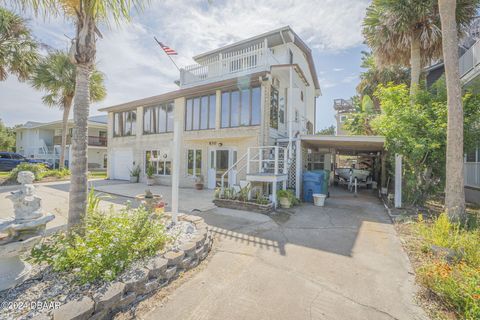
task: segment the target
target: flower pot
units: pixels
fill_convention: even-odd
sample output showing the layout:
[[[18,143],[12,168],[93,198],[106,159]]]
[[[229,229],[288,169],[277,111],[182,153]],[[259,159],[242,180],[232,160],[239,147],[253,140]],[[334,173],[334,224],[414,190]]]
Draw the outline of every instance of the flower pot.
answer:
[[[151,178],[147,177],[147,185],[150,186],[154,185],[155,181],[153,177]]]
[[[319,206],[323,207],[325,203],[325,200],[327,196],[326,194],[313,194],[314,204],[315,206]]]
[[[292,204],[289,198],[285,197],[280,197],[279,199],[279,203],[282,208],[290,208]]]
[[[136,176],[130,176],[130,182],[133,183],[138,183],[138,177]]]
[[[204,185],[202,184],[204,183],[196,183],[195,185],[195,189],[198,190],[203,190]]]

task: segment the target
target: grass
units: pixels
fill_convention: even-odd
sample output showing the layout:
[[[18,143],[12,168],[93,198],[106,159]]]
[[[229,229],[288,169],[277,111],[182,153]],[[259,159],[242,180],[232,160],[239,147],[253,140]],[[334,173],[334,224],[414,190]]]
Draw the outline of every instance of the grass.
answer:
[[[452,319],[451,315],[457,319],[480,319],[480,229],[477,223],[471,223],[478,220],[478,216],[471,217],[469,224],[464,226],[450,222],[446,214],[442,213],[438,217],[425,221],[420,214],[418,221],[400,226],[400,233],[407,238],[407,249],[415,267],[418,281],[427,291],[434,304],[438,305],[440,310],[436,310],[434,317],[440,319]]]
[[[0,179],[5,179],[9,177],[10,172],[6,171],[0,171]]]
[[[100,179],[107,179],[107,172],[105,171],[92,171],[94,172],[89,172],[89,178]]]

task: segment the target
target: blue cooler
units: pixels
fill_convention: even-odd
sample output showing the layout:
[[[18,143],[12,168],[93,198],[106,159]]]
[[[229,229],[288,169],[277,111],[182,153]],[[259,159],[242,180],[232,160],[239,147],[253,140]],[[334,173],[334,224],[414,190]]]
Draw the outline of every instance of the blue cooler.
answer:
[[[313,202],[313,194],[323,193],[322,192],[324,188],[325,175],[325,171],[319,171],[315,172],[311,171],[308,171],[303,174],[303,200],[306,202]]]

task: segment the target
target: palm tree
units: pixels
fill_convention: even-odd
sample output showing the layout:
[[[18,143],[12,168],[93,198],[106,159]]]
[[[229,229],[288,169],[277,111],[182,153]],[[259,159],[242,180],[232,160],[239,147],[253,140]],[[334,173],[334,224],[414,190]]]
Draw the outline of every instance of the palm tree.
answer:
[[[87,125],[90,103],[90,79],[95,62],[97,37],[103,37],[98,27],[101,22],[108,24],[109,20],[119,23],[130,19],[131,8],[141,9],[146,1],[138,0],[78,0],[74,1],[68,0],[18,0],[11,2],[19,4],[24,8],[31,8],[38,13],[47,12],[53,14],[60,14],[59,10],[63,10],[63,14],[74,21],[76,29],[76,34],[70,50],[70,58],[76,66],[76,73],[74,107],[74,120],[75,126],[73,131],[72,146],[71,178],[69,200],[68,228],[78,227],[81,233],[84,226],[84,219],[86,214],[88,185],[87,174]]]
[[[419,84],[422,67],[432,60],[441,56],[441,35],[439,17],[436,9],[435,0],[374,0],[368,8],[363,25],[363,33],[367,43],[372,49],[374,55],[380,66],[399,65],[410,66],[411,70],[410,88],[411,94]]]
[[[472,15],[477,12],[478,1],[460,1],[457,6],[457,1],[453,0],[438,0],[439,11],[441,20],[443,43],[442,42],[447,92],[447,108],[448,112],[447,123],[446,177],[445,198],[445,207],[449,216],[452,221],[466,221],[466,216],[465,209],[463,151],[464,140],[463,133],[464,120],[463,113],[461,87],[459,73],[458,48],[458,30],[467,27],[466,21],[461,19],[463,10],[468,14]]]
[[[43,103],[51,107],[57,107],[63,110],[61,151],[59,164],[60,168],[64,167],[67,138],[67,132],[68,120],[75,93],[76,69],[75,65],[71,62],[67,54],[60,51],[56,51],[51,53],[40,62],[33,74],[31,81],[32,86],[37,89],[48,92],[42,98]],[[106,95],[106,90],[103,83],[104,78],[102,73],[94,69],[90,78],[90,100],[95,102],[103,100]]]
[[[9,73],[16,75],[19,81],[26,81],[33,70],[38,60],[37,47],[37,43],[33,38],[30,31],[27,27],[24,19],[17,15],[9,11],[4,8],[0,7],[0,81],[6,80]]]
[[[378,67],[374,57],[371,52],[362,51],[361,66],[365,71],[360,72],[360,81],[356,88],[356,90],[362,99],[366,95],[372,98],[376,111],[380,110],[380,106],[379,101],[375,95],[375,92],[380,84],[386,85],[389,83],[400,84],[404,83],[408,85],[410,77],[409,70],[402,66],[396,65],[380,68]]]

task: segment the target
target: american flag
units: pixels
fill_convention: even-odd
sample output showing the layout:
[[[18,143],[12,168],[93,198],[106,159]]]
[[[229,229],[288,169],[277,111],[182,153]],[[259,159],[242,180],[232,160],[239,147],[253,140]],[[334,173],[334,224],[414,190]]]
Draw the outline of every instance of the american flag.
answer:
[[[164,51],[167,55],[177,55],[177,52],[173,49],[167,46],[160,42],[155,38],[156,41],[159,45]]]

